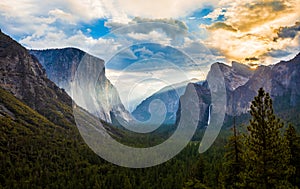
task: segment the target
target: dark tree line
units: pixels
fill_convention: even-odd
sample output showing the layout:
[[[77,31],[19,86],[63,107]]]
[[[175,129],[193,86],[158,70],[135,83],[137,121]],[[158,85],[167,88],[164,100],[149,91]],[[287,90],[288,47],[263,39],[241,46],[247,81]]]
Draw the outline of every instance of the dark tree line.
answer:
[[[285,131],[283,122],[274,115],[272,101],[269,94],[267,93],[261,88],[251,105],[250,113],[252,117],[250,123],[247,127],[247,132],[243,134],[237,134],[236,126],[233,127],[233,136],[229,139],[227,151],[225,159],[225,188],[259,188],[263,189],[276,188],[293,188],[299,185],[299,180],[300,176],[299,172],[300,154],[299,156],[300,148],[299,138],[294,127],[290,124]]]
[[[235,123],[235,116],[233,119],[233,125],[231,133],[224,142],[223,139],[227,136],[227,132],[223,131],[213,147],[206,153],[201,155],[195,163],[189,179],[184,183],[184,188],[196,188],[200,189],[215,188],[221,188],[236,189],[240,188],[251,189],[296,188],[300,186],[300,139],[294,127],[290,124],[286,128],[281,120],[276,117],[273,111],[272,98],[271,100],[270,95],[261,88],[251,104],[250,112],[251,116],[250,122],[247,127],[237,127]],[[225,143],[225,152],[220,146]]]

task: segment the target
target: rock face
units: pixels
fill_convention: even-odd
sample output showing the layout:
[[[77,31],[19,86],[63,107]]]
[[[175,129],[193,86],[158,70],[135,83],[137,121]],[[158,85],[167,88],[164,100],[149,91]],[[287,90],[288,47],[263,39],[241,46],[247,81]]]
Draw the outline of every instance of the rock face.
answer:
[[[78,49],[72,48],[67,48],[63,49],[39,50],[31,50],[30,53],[36,57],[44,67],[46,70],[47,76],[60,87],[64,89],[67,93],[71,95],[76,103],[86,109],[91,113],[95,114],[103,120],[109,123],[115,122],[114,118],[119,117],[120,119],[129,120],[130,118],[129,114],[123,105],[120,99],[117,91],[110,81],[106,78],[105,73],[104,61],[100,59],[90,55]],[[96,85],[93,85],[93,88],[86,88],[86,93],[90,93],[91,90],[96,90],[95,96],[91,97],[95,100],[83,103],[80,96],[76,96],[76,94],[71,94],[71,84],[74,79],[77,69],[80,64],[85,65],[84,69],[86,69],[86,76],[81,77],[88,77],[89,72],[97,74],[98,78],[94,78],[96,81],[85,81],[88,82],[96,82]],[[98,103],[98,107],[93,109],[94,103]],[[86,83],[86,87],[91,84]],[[87,94],[81,94],[84,95],[89,95]]]
[[[70,93],[70,84],[75,75],[76,69],[78,66],[80,62],[85,55],[86,53],[78,49],[74,48],[66,48],[64,49],[39,50],[30,50],[30,54],[34,55],[39,61],[45,69],[48,78],[61,88],[63,88],[69,95]],[[99,59],[99,63],[102,64],[104,62]]]
[[[250,105],[256,95],[259,88],[263,87],[270,94],[273,99],[274,108],[276,113],[288,112],[289,110],[297,108],[300,104],[300,53],[295,58],[289,61],[283,61],[271,66],[259,66],[257,69],[253,70],[247,66],[234,62],[230,66],[220,63],[216,63],[212,65],[209,74],[213,74],[214,70],[220,69],[223,75],[226,92],[226,104],[225,123],[231,116],[240,116],[248,114],[250,109]],[[198,94],[199,100],[197,100],[200,106],[199,127],[203,127],[207,125],[209,114],[210,100],[209,85],[207,81],[200,85],[193,84]],[[178,113],[178,117],[179,119],[181,110],[179,106]]]
[[[232,66],[231,67],[227,65],[220,63],[216,63],[223,74],[226,88],[229,91],[233,91],[239,87],[247,83],[252,76],[253,76],[254,72],[247,66],[236,62],[232,62]],[[213,73],[216,65],[213,65],[211,71]]]
[[[210,94],[210,92],[205,83],[189,83],[187,87],[194,89],[196,91],[198,98],[191,98],[187,99],[191,102],[188,103],[192,105],[194,104],[198,104],[199,110],[199,114],[197,115],[193,114],[192,118],[198,120],[198,127],[204,127],[208,125],[209,117],[209,107],[211,103]],[[192,108],[187,106],[183,107],[180,105],[185,102],[181,101],[184,100],[186,95],[189,96],[189,91],[186,91],[182,97],[180,98],[178,110],[176,113],[176,123],[178,123],[181,117],[181,112],[188,111],[189,111],[193,112]]]
[[[299,73],[300,65],[300,53],[295,58],[289,61],[280,62],[272,66],[260,66],[255,70],[253,75],[248,82],[236,89],[231,96],[232,101],[228,103],[233,105],[231,106],[235,109],[236,115],[248,113],[251,102],[256,95],[259,88],[262,87],[268,92],[269,92],[274,101],[274,108],[279,114],[281,110],[282,111],[292,108],[296,107],[300,102],[300,93],[299,89],[300,85],[300,71]],[[233,115],[233,112],[229,112],[229,115]]]
[[[72,100],[67,94],[46,77],[45,71],[42,66],[34,56],[30,55],[28,51],[23,47],[8,36],[0,32],[0,86],[24,102],[29,106],[55,123],[61,123],[62,119],[66,124],[70,123],[74,123],[72,112],[69,112],[64,106],[72,107]],[[56,117],[61,114],[63,116]]]

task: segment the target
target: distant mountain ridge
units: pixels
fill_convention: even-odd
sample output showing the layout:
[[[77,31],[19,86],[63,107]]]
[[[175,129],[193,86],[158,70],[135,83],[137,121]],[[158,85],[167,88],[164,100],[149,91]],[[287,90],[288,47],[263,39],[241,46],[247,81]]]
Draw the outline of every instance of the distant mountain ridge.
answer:
[[[258,89],[262,87],[268,92],[269,92],[273,100],[275,112],[291,121],[295,122],[297,116],[300,116],[300,108],[298,111],[298,106],[300,107],[300,53],[296,57],[288,61],[282,61],[276,64],[268,66],[260,66],[255,69],[251,69],[249,66],[236,62],[232,62],[231,66],[223,63],[213,63],[208,74],[212,75],[216,72],[221,71],[225,86],[226,94],[226,108],[224,125],[230,126],[232,121],[233,116],[239,117],[240,122],[246,122],[248,118],[251,103],[253,99],[257,94]],[[181,109],[179,99],[181,95],[185,95],[184,93],[187,86],[187,83],[178,87],[178,88],[170,86],[160,90],[141,102],[132,113],[134,117],[142,121],[146,121],[150,117],[150,113],[148,111],[149,105],[153,100],[158,99],[164,102],[167,110],[167,113],[164,124],[174,124],[180,117],[180,113]],[[199,99],[190,99],[199,104],[200,111],[199,120],[199,128],[204,127],[208,125],[209,109],[211,102],[209,82],[205,81],[201,83],[190,82],[190,85],[193,85],[197,92]],[[288,115],[289,111],[294,112],[293,115]],[[178,92],[178,94],[176,93],[176,88]]]
[[[230,126],[232,121],[232,117],[235,116],[239,118],[241,122],[247,122],[247,118],[245,121],[245,116],[249,115],[250,105],[252,101],[257,94],[258,89],[262,87],[268,92],[269,92],[272,98],[275,112],[287,121],[295,122],[293,124],[300,125],[296,118],[300,116],[300,53],[291,60],[287,61],[282,61],[276,64],[268,66],[260,66],[256,69],[250,69],[250,67],[234,62],[231,67],[222,63],[216,63],[212,65],[209,74],[212,74],[220,69],[223,75],[225,83],[227,100],[224,125]],[[207,112],[211,102],[205,99],[210,99],[210,93],[207,93],[209,86],[206,80],[202,85],[193,84],[197,91],[200,105],[206,107],[205,109],[201,110],[199,118],[199,127],[203,127],[207,124],[208,116]],[[178,110],[179,118],[180,116],[180,106]],[[197,101],[193,102],[197,104]]]

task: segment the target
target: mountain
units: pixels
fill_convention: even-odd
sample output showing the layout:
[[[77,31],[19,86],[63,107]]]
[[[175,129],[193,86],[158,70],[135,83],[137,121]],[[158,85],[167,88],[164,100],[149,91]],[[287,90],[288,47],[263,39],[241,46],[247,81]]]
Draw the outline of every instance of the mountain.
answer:
[[[75,188],[86,188],[86,185],[97,187],[96,182],[106,178],[95,178],[95,173],[100,170],[100,166],[105,162],[91,150],[82,138],[76,125],[75,120],[73,115],[72,100],[65,91],[58,87],[46,77],[45,71],[42,66],[34,56],[30,55],[27,50],[0,30],[0,137],[0,188]],[[102,122],[106,132],[117,139],[122,136],[121,132]],[[98,119],[79,107],[75,108],[84,113],[85,119],[91,120]],[[89,181],[83,181],[82,178],[90,178]]]
[[[192,81],[188,81],[182,83],[171,86],[166,87],[155,93],[140,103],[132,113],[135,118],[141,121],[145,121],[150,118],[150,114],[148,110],[150,104],[153,100],[158,99],[162,101],[166,106],[167,113],[165,119],[164,124],[174,124],[176,121],[177,111],[179,107],[179,101],[180,97],[184,94],[187,84],[190,83],[194,86],[200,99],[204,99],[201,103],[200,108],[202,113],[199,117],[199,125],[206,126],[208,121],[209,110],[210,100],[209,101],[210,96],[209,87],[207,81],[203,82]],[[213,69],[220,70],[224,78],[225,85],[227,94],[229,94],[227,100],[228,104],[227,109],[227,114],[232,116],[232,106],[229,104],[233,103],[232,101],[231,94],[239,87],[245,85],[254,74],[254,70],[247,66],[236,62],[232,62],[232,67],[222,63],[217,63],[211,66],[210,74],[212,75],[217,71]],[[196,104],[198,99],[194,99]],[[181,109],[178,110],[181,111]]]
[[[244,85],[235,91],[235,100],[241,103],[235,105],[237,112],[237,116],[246,113],[249,108],[249,104],[251,100],[256,95],[258,88],[262,87],[268,92],[269,92],[273,100],[274,108],[276,113],[281,114],[286,113],[290,111],[292,112],[297,109],[300,104],[300,89],[299,91],[300,83],[299,81],[300,77],[300,54],[298,54],[292,60],[288,61],[282,61],[274,65],[270,66],[261,66],[256,69],[254,74],[252,78]],[[293,114],[287,113],[290,115],[285,115],[286,120],[292,119],[297,114]]]
[[[66,127],[75,124],[72,113],[72,100],[66,93],[46,77],[45,71],[42,66],[34,56],[30,55],[26,49],[6,35],[0,32],[0,87],[1,87],[10,92],[16,97],[26,103],[30,107],[49,119],[51,121],[56,124]]]
[[[197,80],[189,80],[191,81],[187,81],[169,86],[163,88],[141,102],[132,113],[132,114],[137,120],[142,121],[147,121],[150,117],[149,109],[150,103],[154,101],[155,100],[161,100],[164,104],[166,108],[166,116],[164,121],[163,124],[170,125],[175,124],[176,120],[176,113],[178,109],[180,96],[184,94],[187,84],[191,82],[196,83],[202,83]]]
[[[79,105],[108,123],[112,123],[116,121],[114,118],[118,117],[119,119],[130,120],[130,115],[124,107],[121,101],[118,93],[116,89],[106,77],[105,72],[104,61],[80,50],[75,48],[66,48],[64,49],[36,50],[31,50],[30,53],[36,57],[43,66],[45,68],[48,78],[61,88],[63,88],[69,95],[73,97],[73,100]],[[72,93],[71,84],[74,80],[77,70],[80,65],[80,71],[86,71],[85,76],[79,79],[83,82],[86,82],[84,87],[89,86],[91,87],[86,89],[84,96],[88,99],[88,95],[93,100],[82,102],[82,96]],[[84,78],[91,74],[95,75],[94,81],[88,80],[88,81]],[[93,106],[98,103],[98,107]],[[92,82],[93,86],[90,86]]]
[[[230,126],[232,123],[232,117],[236,116],[240,123],[244,123],[248,121],[250,106],[252,101],[257,94],[258,89],[262,87],[268,92],[269,92],[273,100],[274,109],[276,114],[288,121],[290,121],[297,125],[299,125],[297,118],[300,114],[300,66],[300,53],[296,57],[289,61],[282,61],[276,64],[268,66],[260,66],[256,69],[252,69],[245,65],[236,62],[232,62],[232,67],[222,63],[216,63],[212,65],[208,77],[219,70],[221,71],[225,86],[226,92],[226,108],[224,125]],[[200,111],[199,122],[199,127],[204,127],[206,124],[209,116],[208,113],[211,101],[206,100],[211,98],[209,91],[210,87],[206,80],[202,85],[193,84],[198,94],[199,100],[196,98],[194,103],[199,103],[201,107],[205,107]],[[180,106],[178,112],[180,118]]]
[[[34,56],[30,54],[25,48],[8,36],[1,32],[0,33],[0,87],[9,92],[39,114],[47,119],[54,124],[68,129],[71,128],[76,128],[76,126],[73,114],[74,114],[73,104],[72,100],[65,91],[56,86],[55,84],[47,78],[45,71],[42,66]],[[88,118],[95,119],[93,115],[89,114],[83,109],[77,105],[77,108],[84,112]],[[105,125],[106,129],[112,134],[113,128]],[[3,110],[6,110],[5,106]]]
[[[201,103],[200,107],[202,112],[199,116],[199,123],[202,127],[207,125],[208,120],[210,100],[208,100],[210,97],[209,87],[207,81],[201,82],[197,82],[189,81],[191,82],[186,82],[173,86],[169,86],[160,90],[143,101],[137,107],[132,113],[133,116],[139,120],[144,121],[148,120],[150,118],[150,114],[148,110],[150,104],[153,100],[158,99],[162,101],[166,106],[167,114],[164,123],[167,124],[174,124],[178,118],[176,118],[179,110],[180,112],[179,101],[180,97],[184,94],[187,84],[190,83],[194,86],[197,92],[200,99],[204,99]],[[213,64],[211,68],[210,73],[212,76],[218,70],[220,70],[224,79],[227,96],[227,100],[228,104],[226,110],[228,115],[232,115],[233,113],[232,105],[233,101],[232,97],[233,91],[234,91],[241,86],[245,85],[254,74],[254,70],[247,66],[236,62],[232,62],[232,67],[222,63],[217,63]],[[194,99],[196,104],[198,99]]]
[[[191,144],[178,156],[166,164],[159,165],[154,169],[136,169],[122,168],[104,160],[93,152],[86,144],[79,132],[82,128],[76,127],[73,115],[73,110],[78,109],[77,113],[81,113],[85,118],[86,126],[99,119],[75,105],[73,109],[71,98],[66,93],[47,78],[41,65],[26,49],[6,35],[0,32],[0,148],[0,188],[79,188],[160,188],[164,186],[182,188],[187,177],[182,177],[189,174],[196,157],[197,147]],[[161,138],[155,137],[152,132],[147,136],[131,137],[132,135],[127,136],[103,122],[105,130],[114,138],[123,143],[135,147],[154,146],[161,142]],[[157,172],[164,173],[167,177],[157,180]],[[113,153],[113,147],[102,144],[97,146],[107,147]],[[99,132],[98,126],[94,131]],[[98,137],[105,138],[105,134]]]

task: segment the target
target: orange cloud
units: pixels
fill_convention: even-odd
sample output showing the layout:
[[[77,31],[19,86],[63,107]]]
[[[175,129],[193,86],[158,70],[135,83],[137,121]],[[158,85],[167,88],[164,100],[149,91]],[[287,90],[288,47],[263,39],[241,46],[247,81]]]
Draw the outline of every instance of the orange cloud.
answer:
[[[281,0],[254,0],[236,1],[222,0],[219,5],[226,11],[221,13],[224,15],[225,21],[215,23],[207,27],[209,36],[205,43],[213,48],[218,50],[225,55],[228,60],[235,60],[246,63],[253,62],[259,62],[263,64],[273,63],[275,58],[282,58],[280,57],[272,57],[270,52],[275,51],[293,50],[294,49],[299,50],[300,33],[299,29],[300,13],[300,9],[299,0],[289,0],[285,1]],[[291,53],[280,53],[280,55],[287,55]],[[290,37],[282,37],[284,36],[292,36]]]

